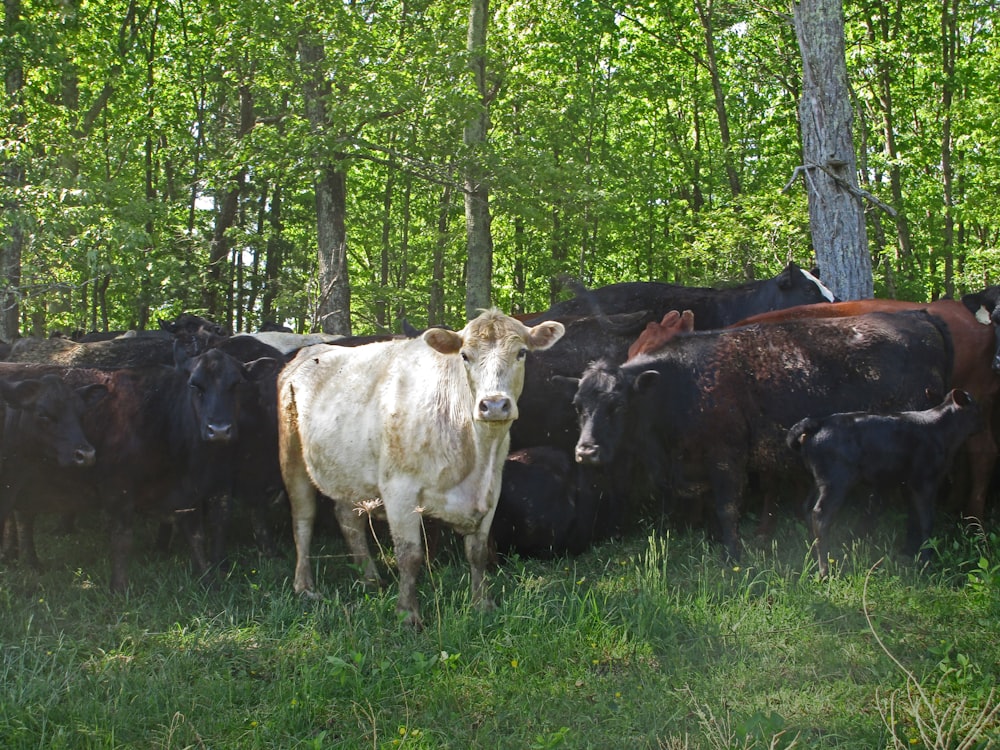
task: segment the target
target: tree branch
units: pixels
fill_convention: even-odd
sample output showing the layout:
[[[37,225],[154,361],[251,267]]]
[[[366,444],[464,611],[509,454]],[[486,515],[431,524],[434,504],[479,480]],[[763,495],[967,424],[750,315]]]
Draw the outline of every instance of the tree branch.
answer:
[[[812,169],[818,169],[826,174],[835,181],[838,186],[846,190],[857,198],[867,201],[893,218],[897,217],[897,211],[868,191],[853,185],[824,165],[812,163],[796,166],[791,177],[782,189],[782,193],[787,193],[802,172],[804,182],[808,177],[808,171]]]

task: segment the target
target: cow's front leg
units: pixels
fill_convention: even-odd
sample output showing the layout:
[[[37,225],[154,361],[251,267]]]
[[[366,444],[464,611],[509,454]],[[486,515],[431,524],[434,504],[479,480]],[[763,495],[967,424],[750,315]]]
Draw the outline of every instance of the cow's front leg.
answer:
[[[128,587],[127,565],[132,552],[133,540],[134,507],[130,501],[112,511],[111,534],[111,592],[117,594],[124,593]]]
[[[419,611],[419,603],[417,593],[417,583],[424,560],[422,537],[423,516],[413,499],[413,488],[406,482],[391,485],[385,482],[382,499],[392,538],[399,576],[399,591],[396,609],[403,617],[403,623],[420,630],[423,626]]]
[[[745,470],[744,464],[721,458],[711,469],[711,481],[715,504],[715,508],[723,543],[731,562],[738,563],[740,559],[740,548],[739,525]]]
[[[335,514],[342,533],[351,553],[354,564],[362,570],[362,580],[367,587],[378,590],[382,585],[382,581],[368,544],[369,527],[367,515],[355,505],[344,501],[335,501]]]
[[[490,596],[485,574],[489,559],[489,526],[485,530],[481,529],[476,532],[465,536],[464,541],[466,556],[470,566],[471,596],[473,606],[484,611],[495,609],[495,604]]]

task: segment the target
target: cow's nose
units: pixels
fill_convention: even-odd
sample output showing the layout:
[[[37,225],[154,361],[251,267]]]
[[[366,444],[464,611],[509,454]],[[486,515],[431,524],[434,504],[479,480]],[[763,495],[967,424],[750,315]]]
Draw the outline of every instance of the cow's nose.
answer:
[[[233,435],[234,431],[231,423],[221,424],[216,424],[208,423],[205,428],[205,439],[209,442],[227,442],[233,439]]]
[[[576,446],[575,453],[577,463],[584,464],[599,464],[601,461],[601,452],[599,446],[589,442],[587,443],[580,443]]]
[[[507,421],[512,419],[513,401],[504,395],[480,399],[479,406],[480,419],[487,421]]]
[[[84,447],[79,447],[74,453],[74,463],[80,467],[89,467],[95,464],[96,456],[96,450],[91,446]]]

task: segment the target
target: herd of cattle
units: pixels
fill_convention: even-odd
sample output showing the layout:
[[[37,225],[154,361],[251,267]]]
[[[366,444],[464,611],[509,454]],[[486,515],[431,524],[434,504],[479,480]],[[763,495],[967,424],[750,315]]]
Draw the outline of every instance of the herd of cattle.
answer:
[[[817,278],[792,264],[774,278],[719,290],[634,281],[586,291],[539,314],[510,317],[491,309],[457,332],[437,327],[407,335],[338,338],[275,332],[232,335],[199,316],[184,315],[156,332],[103,340],[19,339],[0,366],[0,522],[4,522],[4,553],[37,565],[32,529],[38,513],[79,514],[102,508],[110,530],[111,589],[124,590],[136,515],[152,516],[183,532],[200,575],[223,563],[233,508],[248,514],[258,546],[269,552],[276,547],[268,510],[286,496],[297,554],[294,590],[314,594],[310,549],[319,493],[333,499],[336,520],[367,583],[381,582],[369,549],[367,511],[376,510],[387,519],[400,574],[398,609],[409,623],[420,626],[416,583],[424,558],[424,519],[432,519],[463,535],[475,604],[490,606],[484,575],[493,550],[530,556],[576,553],[645,519],[713,525],[731,558],[739,559],[739,515],[755,504],[765,530],[782,507],[804,513],[816,538],[821,573],[826,574],[829,521],[858,484],[904,489],[911,507],[908,543],[915,553],[928,538],[944,478],[961,476],[958,511],[983,522],[997,454],[992,422],[1000,369],[997,358],[998,289],[927,304],[879,300],[837,302]]]

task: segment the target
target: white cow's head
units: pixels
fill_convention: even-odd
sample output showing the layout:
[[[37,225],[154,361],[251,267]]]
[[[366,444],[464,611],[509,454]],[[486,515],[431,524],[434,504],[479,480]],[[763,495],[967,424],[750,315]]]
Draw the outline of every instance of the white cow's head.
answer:
[[[523,388],[526,352],[548,349],[562,337],[566,329],[560,322],[549,321],[530,327],[494,309],[485,311],[458,332],[435,328],[429,329],[423,333],[423,340],[440,354],[461,356],[475,402],[473,418],[479,421],[508,424],[518,417],[517,400]]]

